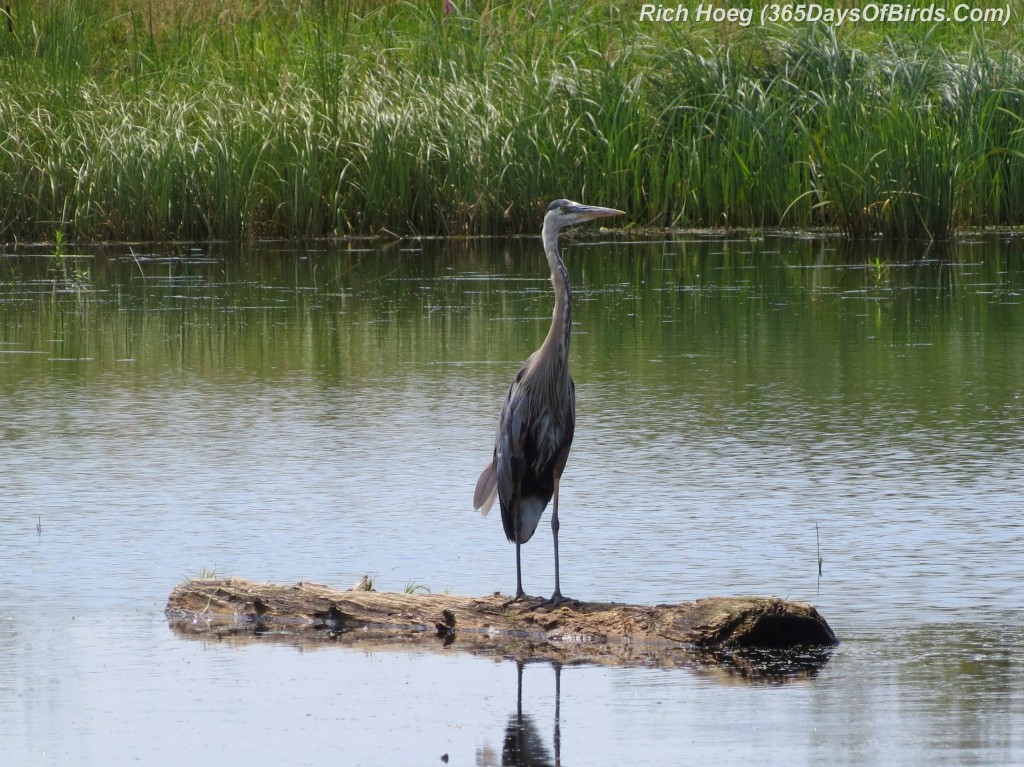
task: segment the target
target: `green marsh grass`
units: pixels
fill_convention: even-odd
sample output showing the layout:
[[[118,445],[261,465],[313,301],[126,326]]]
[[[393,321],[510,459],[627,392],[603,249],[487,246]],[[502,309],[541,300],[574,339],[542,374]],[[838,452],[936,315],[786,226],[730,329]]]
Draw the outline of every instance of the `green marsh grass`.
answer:
[[[203,566],[200,569],[198,574],[194,577],[185,576],[185,582],[191,582],[195,580],[209,580],[217,578],[216,567],[210,568]]]
[[[13,29],[0,37],[0,240],[43,240],[59,229],[75,240],[177,240],[331,236],[380,233],[441,235],[532,232],[546,200],[565,195],[626,209],[635,225],[661,227],[833,227],[850,238],[947,239],[962,227],[1024,224],[1024,56],[1015,46],[1021,18],[1004,28],[907,26],[885,37],[876,29],[694,27],[642,24],[633,13],[605,1],[570,9],[563,3],[458,4],[462,11],[445,17],[440,3],[200,1],[183,10],[160,0],[142,5],[70,0],[16,8]]]

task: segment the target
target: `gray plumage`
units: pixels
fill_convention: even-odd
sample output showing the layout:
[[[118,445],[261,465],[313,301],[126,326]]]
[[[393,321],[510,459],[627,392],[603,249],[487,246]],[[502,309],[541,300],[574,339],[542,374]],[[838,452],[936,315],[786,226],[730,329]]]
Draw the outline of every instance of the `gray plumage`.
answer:
[[[500,503],[503,526],[508,540],[516,543],[517,585],[516,599],[524,598],[521,575],[520,546],[530,540],[548,503],[554,498],[551,524],[553,533],[555,568],[555,589],[550,601],[555,604],[563,600],[560,590],[558,552],[558,483],[566,463],[575,430],[575,389],[568,370],[571,323],[571,288],[565,266],[558,253],[557,240],[561,228],[597,218],[624,214],[619,210],[585,205],[562,199],[550,203],[544,220],[542,239],[555,293],[555,303],[551,326],[541,347],[528,358],[513,380],[502,404],[492,460],[479,476],[474,495],[474,505],[485,517],[497,496]]]

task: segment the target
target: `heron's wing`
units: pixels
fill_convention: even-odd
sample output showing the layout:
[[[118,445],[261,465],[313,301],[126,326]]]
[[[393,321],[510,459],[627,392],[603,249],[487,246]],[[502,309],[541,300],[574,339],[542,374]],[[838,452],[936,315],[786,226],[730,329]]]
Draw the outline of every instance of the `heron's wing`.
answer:
[[[575,423],[575,385],[571,376],[568,380],[568,405],[565,415],[565,423],[564,446],[557,460],[555,470],[556,475],[560,477],[566,463],[571,445],[574,437]]]
[[[483,470],[478,479],[474,494],[474,508],[480,511],[482,516],[486,516],[497,497],[501,497],[503,506],[508,504],[512,496],[513,481],[511,467],[513,447],[520,454],[523,430],[521,414],[522,398],[519,383],[523,375],[522,369],[511,385],[503,400],[495,439],[494,456],[491,463]],[[515,429],[516,435],[510,440],[509,429]]]
[[[498,491],[496,470],[494,461],[492,460],[479,476],[474,493],[474,508],[480,512],[482,516],[486,517],[497,496]]]
[[[525,366],[511,384],[501,411],[496,439],[494,464],[496,473],[498,495],[501,505],[503,525],[509,540],[514,540],[515,523],[513,506],[520,494],[522,482],[526,469],[526,458],[525,453],[530,427],[530,391],[522,384]]]

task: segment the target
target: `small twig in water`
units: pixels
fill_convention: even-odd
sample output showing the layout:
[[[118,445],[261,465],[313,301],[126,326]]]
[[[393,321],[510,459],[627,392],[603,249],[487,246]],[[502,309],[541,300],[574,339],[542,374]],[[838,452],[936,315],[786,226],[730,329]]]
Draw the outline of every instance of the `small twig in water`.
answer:
[[[821,577],[822,575],[823,561],[820,550],[820,539],[817,521],[815,524],[816,532],[817,552],[818,572],[818,576]]]

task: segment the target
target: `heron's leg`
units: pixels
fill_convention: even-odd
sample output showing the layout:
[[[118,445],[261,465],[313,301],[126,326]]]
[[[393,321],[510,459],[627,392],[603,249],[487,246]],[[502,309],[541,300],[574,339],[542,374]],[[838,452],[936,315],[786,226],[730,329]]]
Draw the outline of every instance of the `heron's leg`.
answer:
[[[556,475],[554,482],[553,507],[551,523],[551,527],[553,536],[554,554],[555,580],[555,588],[551,598],[547,601],[552,605],[556,605],[564,600],[560,590],[560,579],[559,562],[558,539],[559,526],[558,513],[558,503],[559,479]]]
[[[516,550],[517,583],[517,589],[515,597],[512,601],[516,601],[525,597],[526,595],[523,588],[521,578],[521,543],[517,540],[515,544]]]
[[[561,764],[560,759],[560,674],[562,666],[560,662],[555,661],[553,664],[555,672],[555,710],[554,733],[554,754],[556,767]]]

